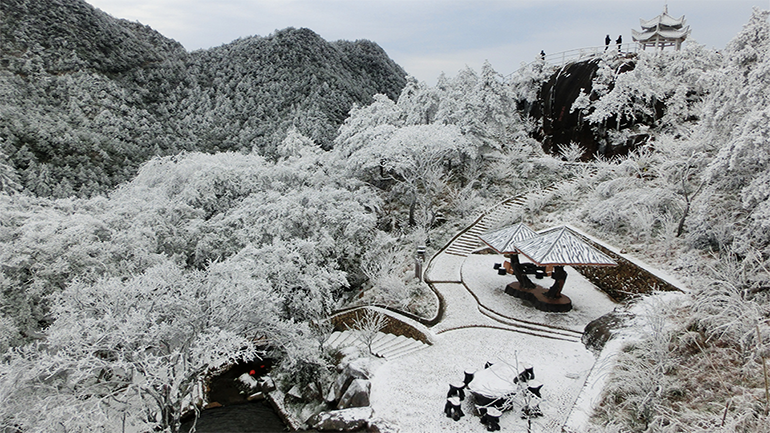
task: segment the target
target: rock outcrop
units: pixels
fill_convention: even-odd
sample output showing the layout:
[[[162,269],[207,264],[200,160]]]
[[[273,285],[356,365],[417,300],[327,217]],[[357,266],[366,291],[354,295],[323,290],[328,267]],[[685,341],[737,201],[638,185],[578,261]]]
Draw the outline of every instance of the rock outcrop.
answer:
[[[370,407],[358,407],[352,408],[322,412],[312,416],[307,421],[308,427],[321,431],[355,431],[367,426],[368,421],[372,416],[374,410]]]

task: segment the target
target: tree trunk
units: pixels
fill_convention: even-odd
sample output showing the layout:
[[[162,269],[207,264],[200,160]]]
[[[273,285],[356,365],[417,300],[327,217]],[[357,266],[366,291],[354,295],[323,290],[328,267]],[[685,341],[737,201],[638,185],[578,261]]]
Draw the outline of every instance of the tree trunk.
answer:
[[[683,213],[682,217],[679,222],[677,229],[676,237],[680,237],[683,232],[683,228],[690,209],[691,197],[687,196],[686,188],[684,182],[684,177],[683,179],[684,197],[686,202],[686,206]],[[692,199],[701,191],[705,184],[705,182],[702,182],[696,192],[692,195]]]
[[[413,195],[413,198],[409,208],[409,226],[413,228],[416,224],[415,217],[416,203],[417,205],[416,195]]]

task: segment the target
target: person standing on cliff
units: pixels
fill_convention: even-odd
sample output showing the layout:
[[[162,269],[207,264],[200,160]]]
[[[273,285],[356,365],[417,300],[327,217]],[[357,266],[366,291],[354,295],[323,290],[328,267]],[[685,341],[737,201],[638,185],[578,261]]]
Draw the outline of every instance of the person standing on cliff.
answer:
[[[622,39],[622,35],[619,35],[618,39],[616,41],[618,48],[618,52],[621,52]]]
[[[605,52],[608,48],[610,43],[611,43],[611,39],[609,35],[606,35],[605,40]]]

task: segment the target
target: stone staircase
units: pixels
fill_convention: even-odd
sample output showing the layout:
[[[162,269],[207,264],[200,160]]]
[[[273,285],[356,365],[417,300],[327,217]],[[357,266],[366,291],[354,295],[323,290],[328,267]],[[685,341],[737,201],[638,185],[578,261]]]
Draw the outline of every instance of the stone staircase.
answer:
[[[570,180],[557,184],[553,184],[533,193],[527,193],[516,196],[499,203],[489,209],[479,217],[476,221],[457,237],[453,239],[443,252],[450,255],[466,257],[484,245],[482,241],[477,236],[488,231],[499,228],[499,224],[507,218],[516,209],[525,206],[529,200],[536,200],[558,190],[560,186],[571,184],[575,180]],[[596,170],[589,172],[588,177],[592,177],[596,174]]]
[[[373,355],[389,360],[395,359],[399,357],[418,350],[428,346],[428,345],[422,342],[408,337],[386,333],[378,332],[371,346]],[[324,344],[325,347],[332,349],[339,349],[349,346],[357,346],[363,350],[367,350],[364,344],[357,336],[356,331],[346,330],[346,331],[334,331]]]
[[[483,233],[496,228],[500,222],[506,218],[515,209],[526,203],[526,196],[517,196],[498,205],[493,208],[488,212],[484,214],[467,230],[454,240],[444,252],[447,254],[464,257],[466,257],[483,245],[478,236]]]

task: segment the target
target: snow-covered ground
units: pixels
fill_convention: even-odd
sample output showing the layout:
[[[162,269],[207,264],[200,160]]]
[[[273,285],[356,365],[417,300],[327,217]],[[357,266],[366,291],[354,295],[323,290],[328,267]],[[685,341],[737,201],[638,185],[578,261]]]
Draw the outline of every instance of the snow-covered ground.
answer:
[[[569,275],[563,292],[573,300],[573,310],[567,313],[547,313],[534,309],[525,302],[504,293],[504,286],[515,280],[511,275],[500,276],[493,268],[493,263],[502,263],[505,259],[502,255],[479,254],[466,257],[447,256],[434,261],[429,272],[432,279],[446,282],[434,284],[445,300],[444,318],[431,330],[435,333],[432,346],[383,364],[376,372],[372,381],[372,404],[376,417],[398,426],[402,432],[448,431],[453,432],[486,431],[473,412],[470,399],[462,403],[466,417],[456,422],[444,415],[443,410],[450,383],[463,380],[464,371],[482,369],[486,362],[529,363],[533,365],[537,380],[543,383],[541,408],[544,416],[533,420],[532,432],[559,432],[567,419],[595,362],[595,357],[576,337],[562,340],[523,333],[480,312],[479,304],[501,316],[580,331],[592,320],[612,311],[617,305],[576,271],[568,269]],[[522,420],[517,411],[508,411],[502,416],[500,424],[503,431],[526,431],[526,420]],[[548,278],[537,282],[548,287],[553,281]]]
[[[466,369],[481,369],[486,362],[529,363],[533,365],[536,379],[543,383],[541,408],[545,416],[534,420],[534,432],[551,432],[560,431],[595,361],[594,356],[580,344],[538,337],[499,329],[481,328],[465,328],[446,332],[436,337],[434,345],[384,364],[376,371],[372,384],[371,404],[377,417],[399,426],[402,432],[461,432],[486,431],[478,417],[472,415],[470,398],[463,403],[464,418],[456,422],[444,415],[443,410],[450,382],[462,381]],[[526,431],[526,421],[512,410],[503,414],[500,424],[503,431]]]
[[[680,306],[690,300],[688,293],[672,292],[659,292],[644,298],[628,308],[628,312],[633,318],[608,341],[600,354],[579,395],[563,428],[563,432],[578,433],[586,431],[589,427],[592,408],[600,402],[603,389],[610,377],[610,373],[615,366],[617,355],[625,345],[641,340],[644,336],[654,332],[649,329],[650,323],[657,314],[650,312],[660,311],[660,304],[664,304],[670,307]]]
[[[460,273],[465,257],[453,255],[442,252],[435,258],[431,262],[426,270],[425,275],[426,279],[432,281],[448,281],[459,282],[461,277]]]
[[[517,280],[513,275],[498,275],[493,265],[507,260],[501,255],[469,255],[462,266],[462,280],[478,299],[480,304],[504,316],[531,321],[547,325],[571,329],[582,332],[589,322],[613,310],[617,304],[574,269],[570,267],[565,267],[568,276],[562,293],[572,299],[573,309],[566,313],[543,312],[534,308],[527,302],[507,294],[504,291],[506,285]],[[548,277],[541,280],[531,277],[532,281],[546,288],[550,287],[554,280]]]

